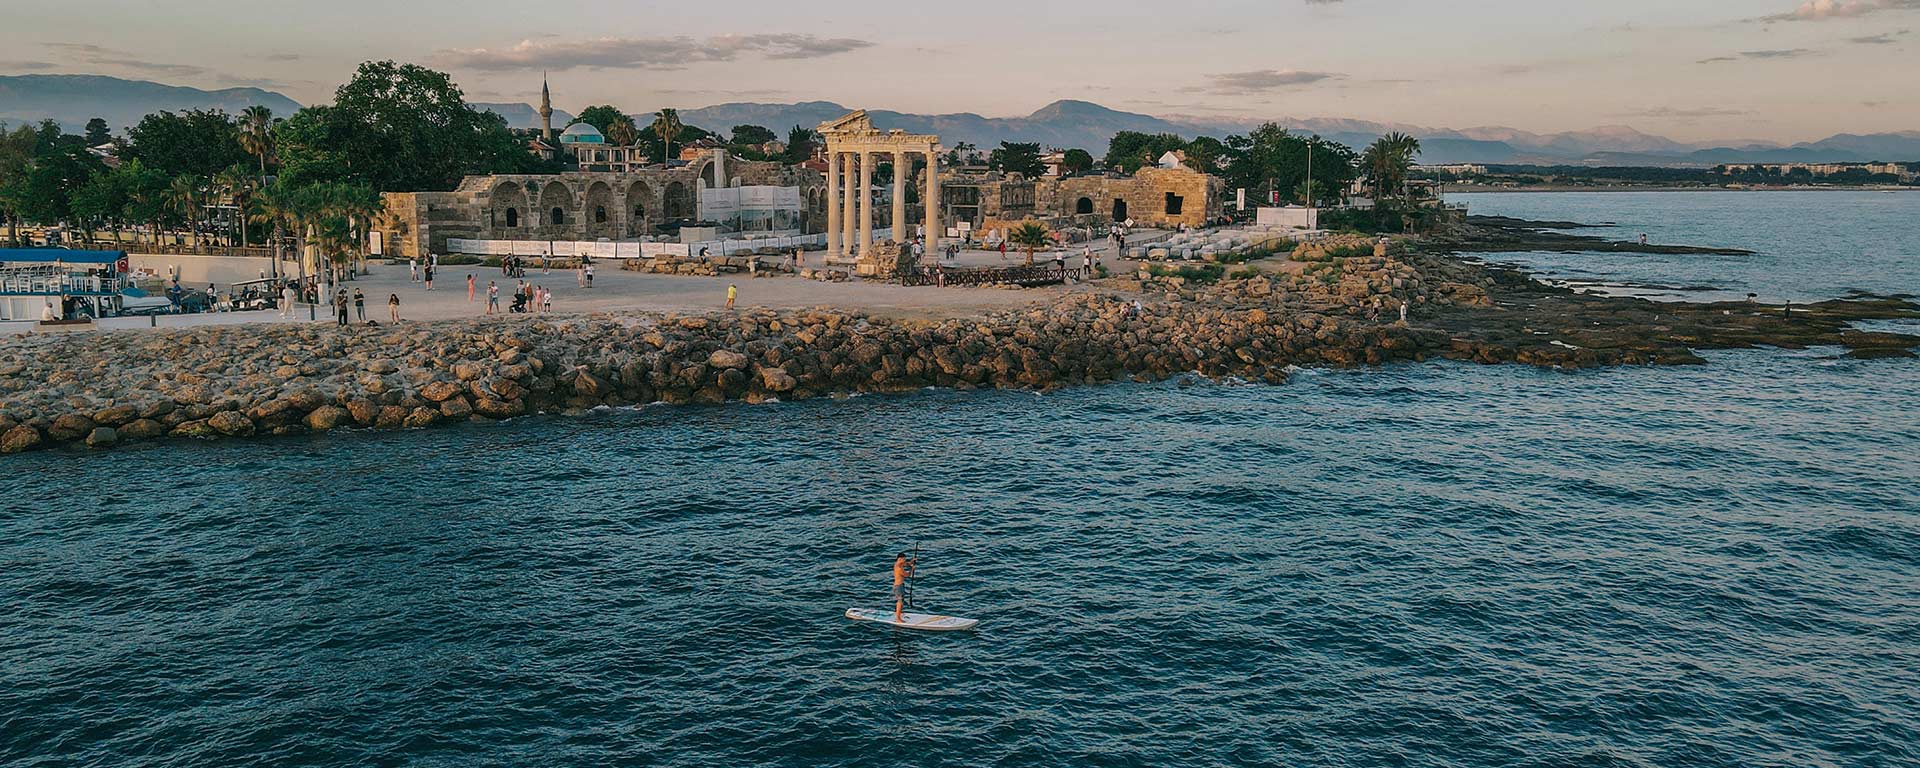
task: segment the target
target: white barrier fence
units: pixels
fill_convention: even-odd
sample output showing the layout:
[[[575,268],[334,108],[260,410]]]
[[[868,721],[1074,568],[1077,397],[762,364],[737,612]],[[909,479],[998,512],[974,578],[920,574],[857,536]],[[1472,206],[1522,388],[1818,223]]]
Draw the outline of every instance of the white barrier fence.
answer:
[[[820,248],[826,245],[826,234],[704,241],[689,243],[670,243],[627,241],[537,241],[448,239],[448,250],[453,253],[482,256],[571,256],[586,255],[599,259],[630,259],[669,256],[687,257],[696,255],[704,249],[712,256],[721,256],[770,248],[783,251],[799,248]],[[889,230],[882,229],[875,232],[876,243],[889,236]]]

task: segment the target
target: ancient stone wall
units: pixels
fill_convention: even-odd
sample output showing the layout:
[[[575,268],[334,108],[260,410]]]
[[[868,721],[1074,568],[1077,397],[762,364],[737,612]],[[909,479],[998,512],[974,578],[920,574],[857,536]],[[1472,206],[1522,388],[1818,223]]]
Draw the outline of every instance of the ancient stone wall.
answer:
[[[968,185],[979,189],[979,228],[986,229],[1002,228],[1020,220],[1037,219],[1055,226],[1089,226],[1132,219],[1139,226],[1168,228],[1183,225],[1200,228],[1223,215],[1224,182],[1218,178],[1187,169],[1144,168],[1131,177],[1090,176],[1032,181],[990,180],[968,180]]]

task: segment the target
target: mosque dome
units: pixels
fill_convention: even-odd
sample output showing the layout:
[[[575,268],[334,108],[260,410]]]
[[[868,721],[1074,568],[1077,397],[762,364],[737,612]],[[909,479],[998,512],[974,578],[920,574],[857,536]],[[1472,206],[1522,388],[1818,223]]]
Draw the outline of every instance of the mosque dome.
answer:
[[[564,144],[606,144],[604,137],[599,130],[586,123],[575,123],[564,130],[559,137],[559,141]]]

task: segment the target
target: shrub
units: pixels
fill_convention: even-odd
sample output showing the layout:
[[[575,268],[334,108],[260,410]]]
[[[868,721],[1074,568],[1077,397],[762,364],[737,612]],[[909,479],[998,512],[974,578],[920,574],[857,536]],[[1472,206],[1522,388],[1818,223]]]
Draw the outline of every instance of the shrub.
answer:
[[[1147,267],[1148,274],[1158,277],[1178,277],[1190,283],[1215,283],[1225,275],[1225,265],[1210,263],[1205,264],[1183,265],[1176,268],[1161,264],[1152,264]]]

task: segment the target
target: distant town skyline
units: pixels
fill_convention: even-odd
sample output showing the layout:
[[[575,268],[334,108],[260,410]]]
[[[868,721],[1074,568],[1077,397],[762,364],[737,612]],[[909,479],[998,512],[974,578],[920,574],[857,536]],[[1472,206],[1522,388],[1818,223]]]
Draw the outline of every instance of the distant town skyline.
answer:
[[[1920,0],[1705,0],[1687,3],[1623,0],[1597,5],[1488,0],[1467,6],[1403,0],[1221,0],[1196,8],[1085,0],[976,1],[967,13],[862,0],[830,0],[803,18],[792,3],[740,0],[703,14],[600,0],[534,7],[495,0],[401,4],[340,0],[325,4],[267,1],[244,9],[198,0],[136,7],[104,0],[74,0],[59,4],[17,4],[0,34],[0,74],[100,73],[205,88],[253,86],[276,90],[306,104],[325,100],[361,60],[391,58],[448,70],[474,102],[537,102],[542,74],[553,82],[556,106],[571,111],[599,102],[637,109],[704,106],[720,102],[820,100],[912,112],[1020,115],[1060,98],[1082,99],[1133,112],[1213,118],[1348,118],[1458,128],[1497,125],[1544,133],[1622,124],[1681,140],[1799,141],[1832,135],[1920,129],[1920,101],[1911,96]]]

